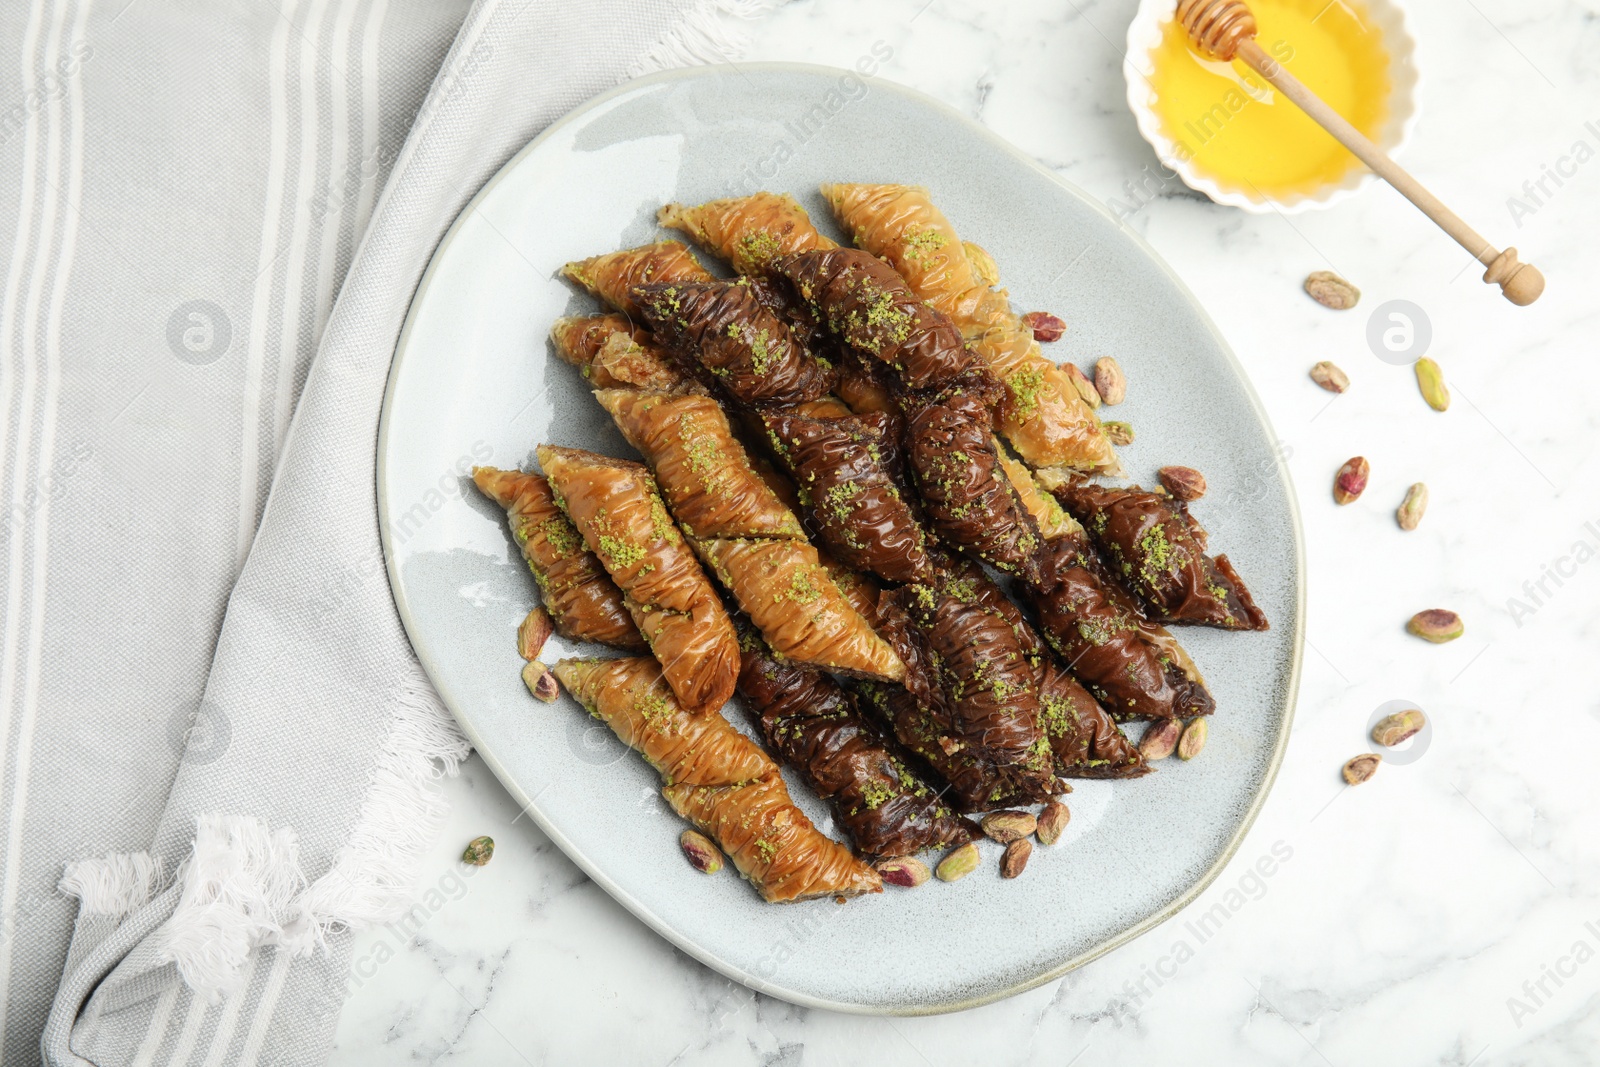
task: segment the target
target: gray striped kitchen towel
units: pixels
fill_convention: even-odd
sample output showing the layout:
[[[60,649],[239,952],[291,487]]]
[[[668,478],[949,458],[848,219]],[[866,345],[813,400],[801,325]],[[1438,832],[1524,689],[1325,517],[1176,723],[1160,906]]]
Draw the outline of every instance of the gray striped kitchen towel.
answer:
[[[0,274],[0,1029],[5,1063],[184,1064],[315,1064],[325,1059],[345,984],[352,928],[397,918],[409,904],[416,862],[441,816],[434,779],[466,754],[466,745],[419,672],[389,596],[375,515],[375,434],[387,372],[408,303],[437,241],[474,192],[522,144],[574,105],[635,72],[728,55],[736,23],[773,0],[434,0],[35,0],[0,9]]]

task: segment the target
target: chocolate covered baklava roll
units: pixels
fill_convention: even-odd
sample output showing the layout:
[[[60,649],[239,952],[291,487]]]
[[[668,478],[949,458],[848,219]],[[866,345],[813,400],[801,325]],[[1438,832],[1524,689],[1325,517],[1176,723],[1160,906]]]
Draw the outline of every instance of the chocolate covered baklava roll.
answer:
[[[974,837],[975,826],[954,813],[888,746],[855,705],[855,698],[825,673],[773,657],[755,634],[742,635],[743,661],[738,690],[768,744],[784,762],[796,768],[820,797],[828,801],[860,853],[876,858],[899,856],[967,842]]]
[[[829,553],[849,567],[866,570],[890,582],[907,582],[930,577],[926,538],[914,511],[885,464],[885,450],[893,449],[882,433],[854,416],[821,420],[773,410],[762,415],[771,448],[788,470],[804,497],[811,527]]]
[[[998,429],[1028,463],[1036,467],[1063,466],[1084,470],[1115,470],[1119,464],[1100,423],[1059,366],[1044,357],[1030,329],[1011,308],[1005,291],[990,290],[948,221],[920,187],[900,185],[834,184],[821,187],[842,226],[860,248],[887,260],[905,278],[913,294],[950,317],[979,360],[1005,388],[997,419]]]
[[[1225,557],[1212,558],[1206,554],[1203,534],[1188,513],[1185,504],[1164,493],[1081,482],[1063,482],[1053,493],[1083,526],[1102,551],[1114,576],[1135,594],[1149,618],[1159,623],[1198,624],[1233,630],[1266,630],[1269,623]]]
[[[1176,643],[1160,627],[1143,618],[1129,597],[1107,577],[1084,535],[1067,535],[1047,541],[1039,554],[1040,576],[1024,593],[1037,612],[1041,631],[1075,674],[1115,719],[1185,718],[1212,713],[1215,703],[1188,657],[1175,652]]]
[[[1035,556],[1041,542],[1037,527],[1006,476],[992,435],[990,415],[982,388],[961,385],[908,412],[905,431],[908,464],[929,521],[939,537],[1004,572],[1032,582],[1038,574]]]
[[[940,386],[965,370],[973,360],[956,327],[948,318],[917,298],[894,270],[877,257],[857,249],[839,248],[779,256],[772,268],[792,285],[796,294],[836,336],[859,353],[894,368],[900,387],[916,390]]]
[[[699,364],[734,400],[751,405],[796,404],[814,400],[831,391],[836,375],[792,336],[789,326],[774,312],[762,304],[748,283],[710,281],[660,283],[638,287],[631,295],[656,337],[675,357],[689,365]]]

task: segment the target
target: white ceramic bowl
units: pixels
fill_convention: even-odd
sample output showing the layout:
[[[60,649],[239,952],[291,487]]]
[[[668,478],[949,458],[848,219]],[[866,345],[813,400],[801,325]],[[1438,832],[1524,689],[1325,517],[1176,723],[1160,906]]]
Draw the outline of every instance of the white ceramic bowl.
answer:
[[[1190,186],[1215,202],[1257,213],[1276,211],[1291,213],[1330,206],[1347,199],[1377,179],[1364,165],[1350,169],[1340,182],[1329,184],[1310,194],[1300,194],[1280,199],[1223,185],[1194,166],[1193,160],[1179,163],[1176,144],[1164,133],[1151,105],[1152,51],[1161,41],[1165,24],[1174,17],[1175,0],[1143,0],[1128,30],[1124,66],[1128,103],[1143,137],[1153,147],[1159,160]],[[1358,0],[1369,21],[1379,28],[1389,55],[1390,98],[1387,118],[1376,141],[1389,154],[1396,155],[1409,139],[1417,117],[1416,103],[1418,75],[1414,59],[1415,43],[1406,26],[1404,11],[1395,0]]]

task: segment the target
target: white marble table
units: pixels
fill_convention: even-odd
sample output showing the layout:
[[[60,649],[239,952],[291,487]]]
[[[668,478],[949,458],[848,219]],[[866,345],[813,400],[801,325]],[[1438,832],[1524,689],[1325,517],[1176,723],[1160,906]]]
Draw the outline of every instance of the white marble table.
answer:
[[[1120,49],[1133,1],[802,0],[757,23],[751,57],[849,65],[880,40],[894,50],[881,76],[922,89],[974,116],[1095,196],[1139,207],[1130,219],[1202,300],[1248,370],[1288,450],[1304,516],[1310,577],[1309,646],[1292,744],[1269,803],[1230,867],[1190,908],[1154,932],[1051,985],[965,1014],[908,1020],[855,1017],[805,1010],[747,992],[672,949],[590,883],[525,817],[479,761],[446,786],[454,811],[422,877],[424,922],[361,935],[334,1063],[1055,1064],[1589,1064],[1600,1060],[1600,857],[1592,814],[1600,753],[1600,699],[1589,670],[1600,656],[1600,565],[1600,399],[1600,256],[1600,20],[1592,2],[1411,2],[1422,73],[1420,127],[1402,162],[1492,238],[1515,243],[1548,274],[1551,289],[1535,308],[1516,311],[1480,284],[1466,257],[1385,186],[1331,211],[1286,219],[1217,208],[1174,184],[1131,195],[1156,169],[1124,105]],[[1443,416],[1422,408],[1408,369],[1378,361],[1364,341],[1368,309],[1398,297],[1424,308],[1456,400]],[[1418,701],[1436,725],[1426,755],[1351,791],[1337,780],[1340,763],[1362,750],[1372,711],[1395,697]],[[1463,640],[1435,648],[1402,633],[1404,619],[1425,606],[1452,606],[1468,620]],[[1362,307],[1336,315],[1298,291],[1307,272],[1328,268],[1363,287]],[[1374,484],[1358,504],[1336,509],[1328,492],[1334,469],[1354,453],[1371,459]],[[1427,481],[1433,502],[1419,531],[1402,535],[1389,517],[1409,482]],[[1306,369],[1320,358],[1340,362],[1355,384],[1337,400],[1308,382]],[[487,832],[499,842],[494,862],[466,878],[455,859],[466,840]],[[1536,183],[1565,156],[1563,185]],[[1259,858],[1277,855],[1270,878],[1254,873]]]

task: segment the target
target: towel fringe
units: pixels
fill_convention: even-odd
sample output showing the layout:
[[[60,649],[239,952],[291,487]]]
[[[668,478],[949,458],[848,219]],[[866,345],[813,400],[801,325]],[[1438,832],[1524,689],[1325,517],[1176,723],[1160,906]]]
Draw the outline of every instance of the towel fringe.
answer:
[[[160,883],[162,873],[160,860],[144,852],[131,853],[111,853],[104,856],[73,861],[65,865],[58,887],[61,892],[79,899],[79,916],[107,916],[119,918],[145,904],[151,897]]]
[[[211,814],[199,816],[192,854],[177,873],[183,889],[173,914],[154,935],[160,959],[174,963],[188,986],[212,1004],[237,989],[250,953],[261,944],[277,944],[300,956],[325,946],[327,932],[338,925],[358,929],[399,919],[410,907],[421,858],[435,839],[448,807],[435,783],[442,775],[455,775],[471,747],[414,663],[392,713],[389,733],[371,775],[358,818],[329,870],[308,885],[301,870],[297,836],[291,828],[270,829],[254,816]],[[76,881],[87,882],[91,869],[85,866]]]
[[[471,749],[451,715],[443,708],[419,667],[411,665],[389,733],[371,779],[358,820],[330,870],[309,886],[291,905],[291,914],[277,940],[299,955],[324,946],[327,931],[336,926],[360,929],[397,920],[411,907],[422,857],[436,839],[449,806],[434,783],[444,775],[454,776]]]
[[[658,70],[728,61],[739,55],[748,44],[748,35],[734,26],[732,19],[752,20],[784,4],[788,0],[699,0],[680,22],[657,42],[647,54],[627,70],[627,77],[632,78]]]
[[[257,817],[214,814],[199,815],[192,852],[177,874],[183,888],[173,914],[152,936],[160,960],[174,963],[188,986],[212,1004],[238,988],[245,963],[255,946],[273,939],[281,932],[281,921],[295,893],[306,883],[299,866],[297,834],[290,828],[271,830]]]

